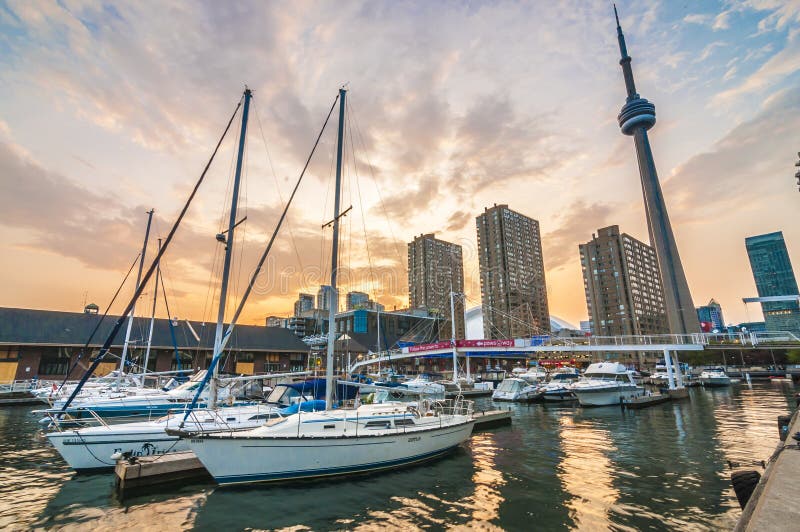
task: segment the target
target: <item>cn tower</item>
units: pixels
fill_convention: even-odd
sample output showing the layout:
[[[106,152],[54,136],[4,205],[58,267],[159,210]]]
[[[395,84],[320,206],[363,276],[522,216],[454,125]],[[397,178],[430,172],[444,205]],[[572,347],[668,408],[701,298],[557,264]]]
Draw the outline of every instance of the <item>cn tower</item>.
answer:
[[[650,240],[655,250],[659,266],[665,297],[665,305],[669,327],[672,334],[700,333],[699,322],[686,279],[672,229],[652,153],[647,132],[656,123],[655,108],[654,104],[643,98],[636,92],[630,57],[627,52],[624,36],[620,26],[616,6],[614,6],[618,39],[621,56],[620,62],[627,91],[627,99],[618,116],[618,122],[623,134],[633,136],[635,145],[642,186]]]

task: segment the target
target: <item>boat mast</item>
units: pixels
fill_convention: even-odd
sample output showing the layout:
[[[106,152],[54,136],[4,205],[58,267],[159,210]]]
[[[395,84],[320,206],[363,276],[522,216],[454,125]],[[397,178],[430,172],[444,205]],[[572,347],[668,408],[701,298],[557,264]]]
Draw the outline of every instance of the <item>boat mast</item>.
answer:
[[[339,118],[337,144],[337,154],[335,188],[334,217],[332,223],[333,228],[332,237],[332,259],[329,301],[328,333],[326,367],[326,389],[325,394],[326,410],[330,410],[332,406],[333,390],[334,383],[333,372],[334,345],[336,337],[335,324],[335,316],[338,299],[337,284],[338,262],[338,249],[340,206],[341,178],[343,150],[346,89],[342,88],[339,91]]]
[[[154,293],[151,317],[149,329],[148,340],[144,360],[144,366],[142,372],[143,377],[146,374],[148,366],[150,352],[151,348],[154,325],[154,321],[157,303],[158,289],[158,283],[160,272],[160,261],[158,261],[154,285]],[[160,252],[161,246],[161,239],[158,239],[158,249]]]
[[[380,334],[381,336],[380,321],[380,309],[376,304],[377,316],[377,343],[378,365],[378,375],[380,378],[380,367],[381,347]],[[377,297],[376,300],[377,303]]]
[[[244,102],[240,135],[232,195],[228,230],[217,235],[217,240],[225,244],[225,252],[219,302],[218,316],[216,327],[213,354],[221,353],[222,348],[224,320],[227,300],[227,292],[234,240],[234,233],[237,223],[236,219],[239,194],[239,189],[246,137],[249,105],[252,94],[248,87],[244,92]],[[213,371],[213,375],[210,381],[210,398],[209,405],[212,409],[217,406],[217,378],[219,371],[219,364],[215,364]]]
[[[130,312],[128,316],[128,320],[121,358],[119,372],[116,384],[118,391],[120,388],[126,360],[132,325],[135,309],[135,300],[132,304]],[[148,220],[139,264],[135,288],[135,292],[139,291],[140,284],[150,230],[154,210],[148,211]]]

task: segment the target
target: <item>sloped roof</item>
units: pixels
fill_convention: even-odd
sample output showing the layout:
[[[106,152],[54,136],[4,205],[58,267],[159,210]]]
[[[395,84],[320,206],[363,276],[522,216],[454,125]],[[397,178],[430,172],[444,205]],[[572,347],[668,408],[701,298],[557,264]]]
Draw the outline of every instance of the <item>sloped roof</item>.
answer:
[[[0,344],[19,345],[83,346],[101,317],[96,314],[13,308],[0,308]],[[228,344],[230,349],[251,351],[307,352],[309,348],[290,330],[282,328],[247,325],[237,325]],[[190,322],[200,341],[196,340],[185,320],[181,320],[174,326],[176,341],[180,349],[213,349],[215,323]],[[168,319],[157,319],[154,324],[152,348],[173,348]],[[146,344],[149,330],[149,318],[134,318],[130,341],[135,345],[141,346]],[[109,315],[103,321],[90,345],[98,347],[104,343],[118,317]],[[113,343],[114,346],[121,346],[124,340],[125,328],[123,324]]]

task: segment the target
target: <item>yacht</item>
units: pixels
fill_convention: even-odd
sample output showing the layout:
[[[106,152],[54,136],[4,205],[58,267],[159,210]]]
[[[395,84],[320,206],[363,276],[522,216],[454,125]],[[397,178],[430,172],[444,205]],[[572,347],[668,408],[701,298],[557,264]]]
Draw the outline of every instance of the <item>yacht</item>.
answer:
[[[472,401],[457,399],[408,403],[363,404],[354,409],[339,409],[281,415],[252,430],[221,432],[178,433],[217,482],[222,485],[315,478],[385,470],[433,459],[452,451],[469,437],[473,429]]]
[[[570,389],[571,384],[572,384],[580,379],[580,373],[576,368],[564,367],[556,370],[552,373],[548,382],[543,386],[543,399],[546,401],[573,401],[577,399]]]
[[[708,368],[700,374],[699,381],[704,387],[722,387],[729,386],[733,380],[725,373],[724,368],[718,367]]]
[[[595,406],[618,405],[623,398],[637,397],[644,394],[644,389],[636,385],[633,376],[633,371],[629,370],[622,364],[615,362],[592,363],[587,369],[581,379],[571,385],[570,389],[577,397],[582,406]]]
[[[521,368],[516,368],[514,376],[521,378],[532,384],[543,383],[547,378],[547,373],[544,369],[539,366],[532,366],[525,370],[519,373],[516,373],[516,369],[523,369]]]
[[[443,396],[445,392],[445,385],[438,381],[444,380],[442,374],[432,373],[421,373],[413,379],[400,383],[400,386],[421,394],[436,396]]]
[[[501,401],[530,402],[541,398],[543,391],[542,387],[538,384],[532,384],[525,379],[517,377],[508,377],[502,381],[498,387],[494,391],[492,395],[493,400]]]

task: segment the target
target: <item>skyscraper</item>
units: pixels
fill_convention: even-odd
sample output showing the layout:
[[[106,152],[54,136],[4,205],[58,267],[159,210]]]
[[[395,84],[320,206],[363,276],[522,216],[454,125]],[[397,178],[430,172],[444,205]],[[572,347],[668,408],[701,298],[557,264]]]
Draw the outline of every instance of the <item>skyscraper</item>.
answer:
[[[511,338],[550,332],[550,323],[539,225],[538,221],[511,210],[505,205],[495,205],[476,218],[482,301],[484,334],[486,338]]]
[[[620,231],[617,225],[599,229],[589,242],[579,245],[587,306],[594,334],[607,336],[616,335],[641,335],[669,333],[669,328],[666,319],[663,290],[655,252],[652,247]]]
[[[713,330],[722,331],[725,329],[725,324],[720,304],[713,299],[711,299],[708,304],[697,308],[698,318],[703,332],[712,332]]]
[[[294,316],[300,316],[303,312],[314,309],[314,297],[312,294],[302,293],[298,293],[298,299],[294,305]]]
[[[317,309],[322,310],[330,310],[331,296],[331,285],[321,285],[318,291],[317,296]],[[335,309],[338,312],[338,296],[337,298]]]
[[[782,232],[775,232],[761,235],[745,238],[746,247],[759,297],[790,296],[798,294],[798,287]],[[800,309],[796,300],[789,301],[761,302],[762,310],[764,315],[767,331],[790,331],[800,335]]]
[[[453,292],[458,295],[454,298],[454,308],[456,339],[465,339],[464,304],[463,294],[464,290],[464,280],[462,246],[437,239],[432,233],[418,236],[408,244],[408,272],[409,300],[411,308],[426,308],[431,313],[442,317],[439,336],[443,339],[450,339],[452,334],[451,321],[450,293]]]
[[[657,257],[663,286],[667,318],[670,330],[673,334],[700,333],[699,323],[686,279],[669,219],[665,202],[656,170],[647,132],[656,123],[655,106],[637,93],[631,66],[631,58],[628,54],[624,38],[615,7],[618,40],[621,56],[620,64],[622,68],[627,92],[626,102],[617,117],[622,133],[634,137],[643,193],[650,240]]]

